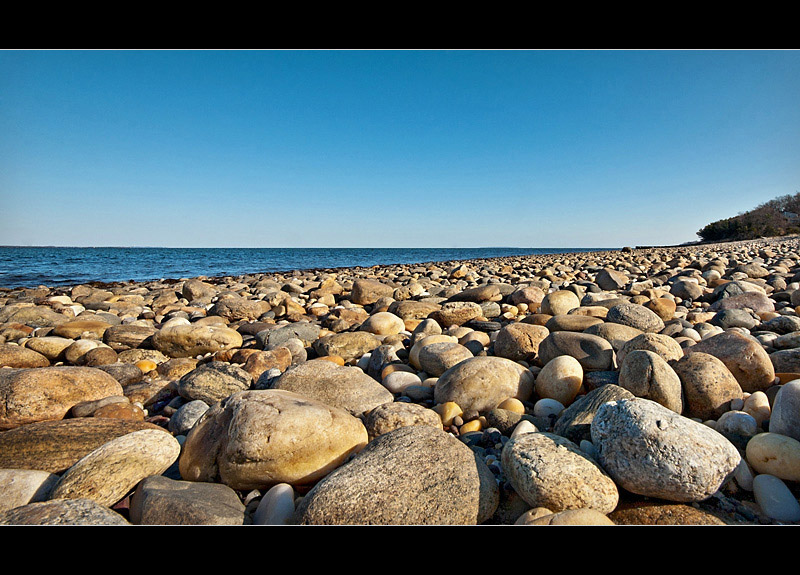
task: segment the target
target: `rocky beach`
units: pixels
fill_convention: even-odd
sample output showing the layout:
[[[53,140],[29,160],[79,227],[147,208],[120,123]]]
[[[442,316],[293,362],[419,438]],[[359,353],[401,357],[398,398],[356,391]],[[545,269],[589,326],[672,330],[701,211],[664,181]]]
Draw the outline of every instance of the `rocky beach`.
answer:
[[[0,525],[800,525],[800,236],[751,241],[245,275],[0,290]]]

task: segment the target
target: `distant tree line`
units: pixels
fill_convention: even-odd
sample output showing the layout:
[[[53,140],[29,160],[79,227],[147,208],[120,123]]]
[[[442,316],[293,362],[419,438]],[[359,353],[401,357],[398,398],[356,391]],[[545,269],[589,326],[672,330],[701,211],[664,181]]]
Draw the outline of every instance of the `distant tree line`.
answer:
[[[800,233],[800,193],[778,197],[764,203],[751,210],[730,218],[723,219],[710,223],[696,233],[703,241],[744,240]]]

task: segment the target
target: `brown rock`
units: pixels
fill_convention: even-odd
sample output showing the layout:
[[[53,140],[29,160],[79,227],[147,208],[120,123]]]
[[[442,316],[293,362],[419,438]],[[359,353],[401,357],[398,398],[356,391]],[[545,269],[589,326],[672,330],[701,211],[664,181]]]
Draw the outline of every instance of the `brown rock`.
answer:
[[[142,429],[158,429],[165,433],[169,433],[158,426],[145,422],[105,418],[84,417],[80,418],[33,423],[0,433],[0,469],[36,469],[56,473],[62,473],[83,457],[98,447],[114,438]]]
[[[5,399],[0,405],[0,429],[9,429],[39,421],[62,419],[75,404],[112,395],[122,395],[122,387],[119,382],[107,373],[96,368],[86,367],[44,367],[32,369],[0,369],[0,395]]]

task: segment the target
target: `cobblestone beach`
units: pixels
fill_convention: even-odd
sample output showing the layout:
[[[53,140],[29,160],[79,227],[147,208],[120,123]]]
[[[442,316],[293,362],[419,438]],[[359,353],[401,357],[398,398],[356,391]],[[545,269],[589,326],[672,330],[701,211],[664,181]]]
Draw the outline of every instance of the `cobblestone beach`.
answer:
[[[0,525],[800,525],[800,238],[792,236],[754,241],[248,275],[0,290]]]

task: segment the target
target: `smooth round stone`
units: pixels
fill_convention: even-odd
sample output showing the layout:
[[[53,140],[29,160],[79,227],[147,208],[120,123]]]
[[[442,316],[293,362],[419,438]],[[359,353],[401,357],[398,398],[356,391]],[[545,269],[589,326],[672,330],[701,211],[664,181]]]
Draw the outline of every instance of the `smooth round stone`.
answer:
[[[280,389],[293,392],[326,404],[343,409],[358,417],[377,406],[394,400],[393,394],[379,382],[365,373],[363,369],[353,366],[343,366],[327,361],[314,360],[301,363],[287,370],[270,386],[274,389]]]
[[[554,358],[547,363],[538,374],[535,381],[535,392],[541,398],[547,398],[556,400],[563,406],[567,406],[572,403],[581,388],[583,377],[583,369],[579,361],[572,356],[565,355]]]
[[[467,348],[460,344],[452,342],[440,342],[421,346],[418,355],[418,360],[420,368],[428,374],[437,378],[450,368],[467,359],[474,357],[471,351]]]
[[[202,419],[197,422],[188,436],[179,462],[181,477],[191,481],[222,482],[237,490],[260,489],[279,483],[297,485],[313,483],[341,464],[352,454],[363,448],[367,442],[367,433],[360,419],[341,409],[293,392],[277,389],[241,391],[212,406]]]
[[[397,334],[405,330],[405,325],[400,317],[390,312],[377,312],[368,317],[366,321],[362,323],[359,329],[371,333],[378,335],[388,335]]]
[[[564,405],[555,399],[549,398],[544,398],[539,400],[534,404],[533,411],[535,416],[542,417],[558,416],[564,411],[565,407]]]
[[[437,405],[432,409],[437,413],[438,413],[442,422],[443,426],[448,427],[453,424],[454,419],[463,415],[463,411],[459,405],[451,400]]]
[[[800,441],[790,437],[768,432],[760,433],[749,440],[746,447],[746,459],[756,473],[760,473],[774,475],[784,480],[796,482],[800,481]]]
[[[751,415],[743,411],[729,411],[722,414],[717,420],[714,429],[726,437],[737,445],[743,445],[752,437],[760,432],[757,421]]]
[[[399,394],[405,392],[410,386],[419,386],[423,383],[417,374],[404,371],[393,371],[385,376],[381,382],[384,387],[394,394]]]
[[[421,366],[419,362],[419,355],[422,347],[435,343],[441,343],[446,342],[453,343],[457,343],[458,339],[454,336],[443,334],[432,334],[416,341],[409,352],[409,364],[416,369],[421,369]]]
[[[768,396],[762,391],[758,391],[751,394],[744,402],[743,411],[750,414],[756,421],[760,427],[764,421],[770,419],[771,409]]]
[[[290,525],[295,509],[294,494],[294,490],[292,486],[286,483],[280,483],[271,487],[263,497],[257,507],[252,519],[254,525]]]
[[[129,514],[131,522],[136,525],[244,525],[246,508],[236,492],[229,487],[219,483],[197,482],[172,479],[163,475],[151,475],[138,484],[129,502]]]
[[[738,486],[746,491],[753,492],[753,486],[754,474],[752,469],[747,462],[746,459],[742,459],[735,472],[734,473],[734,478]]]
[[[0,405],[0,429],[9,429],[40,421],[63,419],[73,406],[84,401],[91,401],[107,397],[124,395],[122,386],[109,374],[97,368],[87,367],[58,366],[27,369],[0,369],[0,396],[4,397]]]
[[[0,367],[23,368],[27,368],[46,367],[50,365],[50,361],[42,354],[31,349],[19,345],[3,344],[0,347]]]
[[[221,350],[241,347],[243,342],[241,334],[235,330],[219,325],[188,325],[180,323],[166,327],[164,326],[151,337],[154,348],[170,357],[194,357],[207,353]]]
[[[73,365],[77,365],[81,357],[91,350],[104,345],[101,341],[89,339],[81,339],[76,341],[67,348],[64,353],[65,360]]]
[[[485,463],[463,442],[444,431],[427,426],[412,426],[400,428],[375,438],[363,451],[320,481],[298,504],[293,522],[302,525],[366,525],[474,525],[483,523],[496,512],[499,502],[499,488],[494,475]]]
[[[539,344],[539,361],[543,366],[557,356],[568,355],[578,360],[585,371],[609,370],[613,364],[614,352],[611,343],[601,337],[581,332],[571,332],[564,331],[551,333]]]
[[[642,331],[636,328],[621,324],[606,322],[593,325],[587,328],[583,333],[598,336],[608,341],[617,352],[628,342],[635,337],[642,335]]]
[[[759,474],[753,480],[753,491],[755,499],[764,514],[773,519],[786,522],[800,522],[800,504],[788,487],[779,477],[767,474]]]
[[[578,297],[573,291],[567,290],[557,290],[546,295],[541,302],[541,313],[553,316],[566,314],[571,310],[580,306],[580,301]]]
[[[44,336],[31,338],[25,341],[25,347],[43,355],[50,361],[57,361],[61,359],[66,349],[75,342],[72,339],[54,336]]]
[[[782,385],[775,397],[769,424],[770,431],[779,434],[791,437],[800,441],[800,380],[792,380]]]
[[[192,428],[210,407],[207,403],[201,400],[194,400],[186,403],[179,408],[171,417],[168,426],[169,430],[175,435],[187,435]]]
[[[455,402],[467,413],[475,412],[482,413],[493,409],[502,401],[510,397],[514,397],[524,402],[532,395],[534,384],[534,377],[531,372],[513,361],[503,358],[491,356],[479,356],[467,359],[455,365],[443,373],[438,379],[434,389],[434,396],[436,403]]]
[[[514,412],[514,413],[523,414],[525,413],[525,407],[523,403],[519,400],[515,398],[509,398],[501,402],[497,407],[497,409],[503,409]]]

